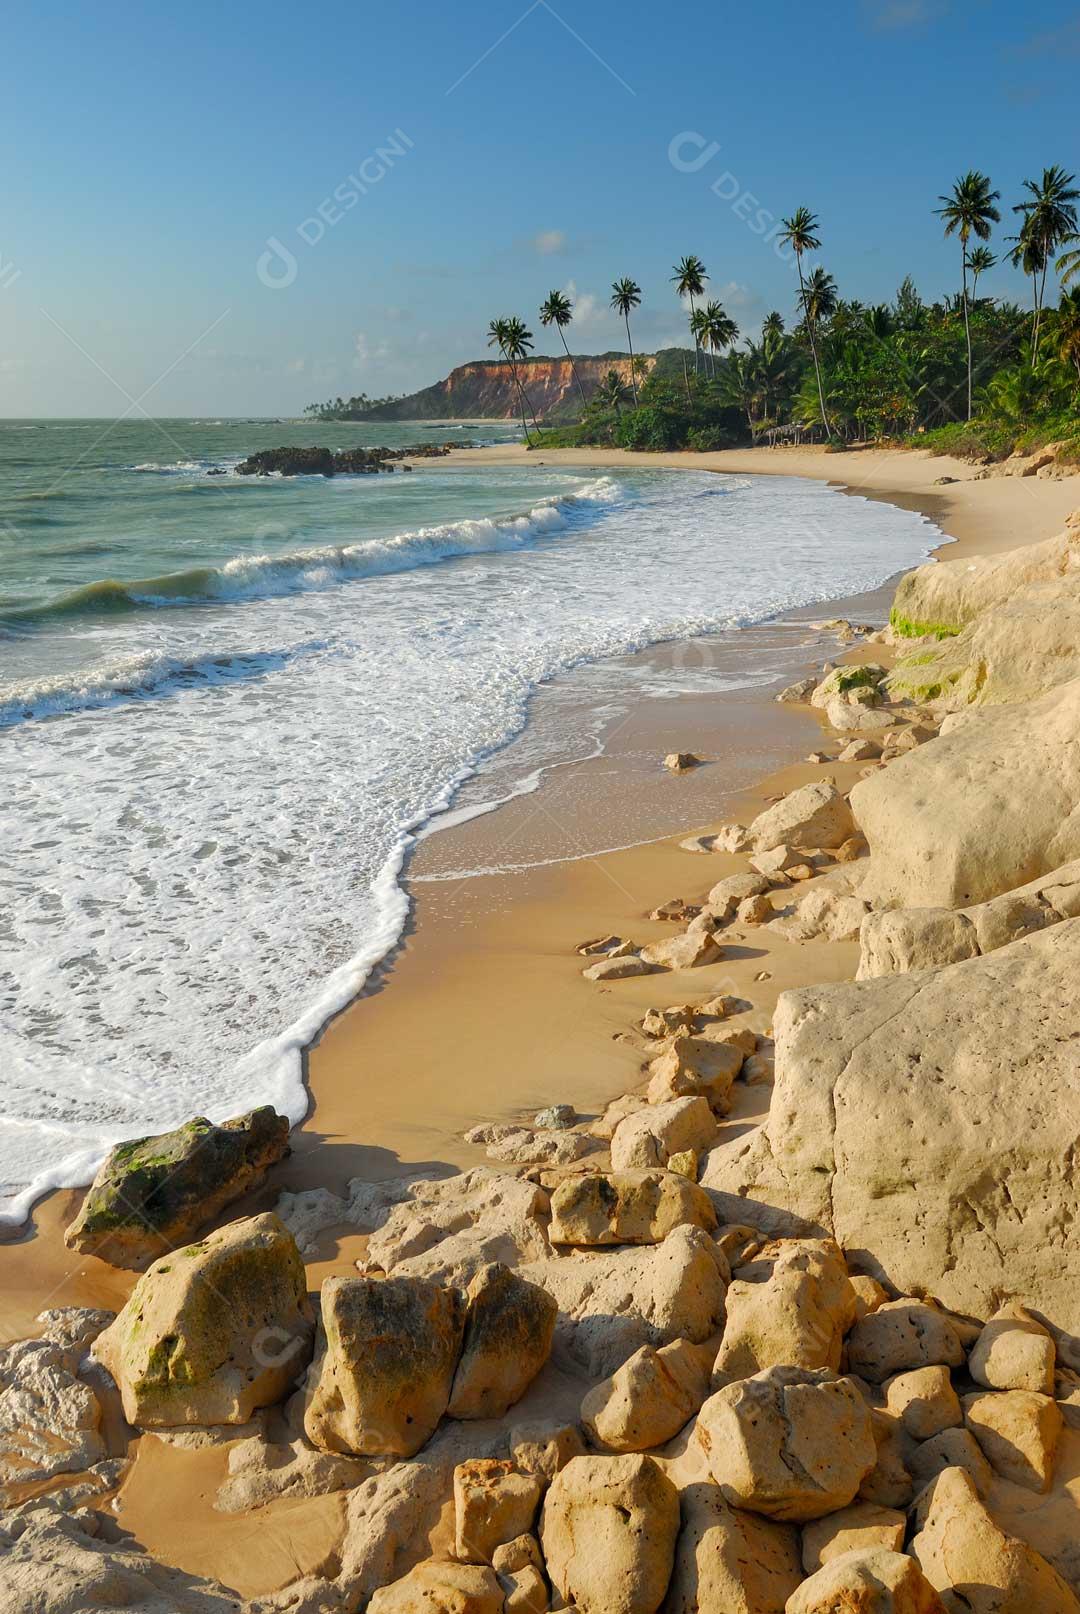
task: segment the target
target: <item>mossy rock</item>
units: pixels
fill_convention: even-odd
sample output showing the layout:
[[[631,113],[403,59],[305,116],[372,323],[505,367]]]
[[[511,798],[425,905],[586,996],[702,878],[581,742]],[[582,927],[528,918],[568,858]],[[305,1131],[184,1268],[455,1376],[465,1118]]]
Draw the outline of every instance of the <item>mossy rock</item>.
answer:
[[[114,1148],[99,1171],[74,1222],[65,1231],[67,1247],[136,1270],[183,1243],[233,1201],[259,1183],[268,1169],[288,1152],[289,1121],[267,1105],[219,1125],[198,1116],[172,1132],[123,1142]]]
[[[934,638],[940,640],[957,636],[962,630],[962,625],[942,622],[912,620],[894,607],[891,611],[889,621],[894,633],[903,638]]]
[[[314,1328],[304,1266],[292,1236],[275,1215],[267,1214],[230,1223],[200,1243],[155,1262],[138,1281],[127,1304],[95,1344],[94,1353],[117,1381],[128,1421],[143,1428],[245,1423],[256,1409],[282,1399],[310,1360]]]

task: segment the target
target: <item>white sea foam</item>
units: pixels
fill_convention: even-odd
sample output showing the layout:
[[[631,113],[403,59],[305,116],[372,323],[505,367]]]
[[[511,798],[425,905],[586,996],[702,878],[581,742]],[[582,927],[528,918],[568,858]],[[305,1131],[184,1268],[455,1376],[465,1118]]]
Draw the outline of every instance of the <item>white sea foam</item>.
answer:
[[[533,788],[555,757],[589,755],[629,673],[598,682],[596,662],[650,643],[712,632],[872,585],[920,558],[939,535],[917,515],[841,496],[822,485],[766,479],[750,484],[686,473],[629,472],[618,481],[530,469],[514,486],[558,491],[524,501],[521,515],[435,523],[404,520],[396,536],[243,557],[204,570],[222,578],[193,606],[47,621],[14,647],[37,661],[5,700],[0,882],[0,1220],[17,1221],[46,1187],[85,1182],[110,1143],[176,1124],[196,1112],[218,1119],[268,1101],[297,1121],[306,1109],[300,1052],[326,1019],[349,1000],[400,934],[408,909],[399,874],[415,835],[453,804],[462,780],[490,765],[494,783],[482,802]],[[523,728],[534,689],[574,667],[557,746],[539,760],[525,742],[516,776],[499,749]],[[715,670],[693,658],[653,687],[720,688]],[[404,477],[392,492],[407,512],[425,492]]]

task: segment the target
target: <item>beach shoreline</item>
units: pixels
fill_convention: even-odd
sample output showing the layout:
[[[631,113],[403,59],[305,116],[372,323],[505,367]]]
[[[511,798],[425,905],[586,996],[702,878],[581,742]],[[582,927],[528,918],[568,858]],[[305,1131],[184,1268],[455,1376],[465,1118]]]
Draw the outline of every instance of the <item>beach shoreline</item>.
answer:
[[[306,1053],[309,1114],[293,1136],[293,1152],[261,1189],[229,1208],[228,1219],[273,1207],[281,1190],[343,1190],[348,1180],[435,1176],[488,1161],[483,1148],[462,1141],[469,1125],[522,1118],[550,1103],[571,1103],[582,1117],[598,1115],[612,1098],[641,1087],[643,1044],[634,1027],[645,1011],[692,988],[648,976],[603,986],[584,980],[577,946],[588,937],[609,933],[632,937],[638,946],[671,934],[671,927],[647,915],[675,895],[691,902],[740,864],[723,852],[693,857],[678,842],[728,819],[747,821],[772,800],[811,780],[829,777],[844,791],[858,780],[863,764],[836,762],[837,741],[810,711],[776,704],[774,686],[747,692],[638,702],[622,738],[628,762],[606,753],[544,778],[537,791],[421,841],[406,874],[412,916],[402,939],[359,996],[324,1028]],[[867,453],[856,476],[821,451],[757,450],[776,470],[747,454],[646,456],[559,451],[558,463],[616,468],[625,464],[812,477],[836,483],[848,493],[920,510],[951,540],[936,552],[951,560],[1035,543],[1059,531],[1078,501],[1075,482],[974,480],[970,468],[926,455]],[[220,1579],[249,1595],[274,1589],[280,1568],[251,1562],[249,1529],[211,1516],[208,1503],[224,1472],[225,1454],[166,1452],[152,1439],[138,1460],[154,1478],[155,1501],[134,1472],[127,1485],[140,1499],[127,1524],[141,1544],[168,1563]],[[477,861],[483,846],[500,845],[506,862],[553,819],[574,820],[565,789],[589,775],[595,812],[626,791],[643,756],[659,761],[670,750],[698,750],[708,766],[661,782],[682,818],[679,830],[617,851],[555,859],[530,867],[452,880],[441,876]],[[121,1306],[135,1275],[66,1251],[62,1235],[82,1192],[48,1195],[21,1238],[0,1246],[5,1337],[26,1336],[43,1306]],[[752,934],[733,937],[723,962],[694,971],[693,996],[727,993],[753,1004],[744,1023],[767,1034],[778,994],[793,987],[852,978],[858,955],[857,942],[803,943]],[[307,1272],[312,1290],[328,1275],[353,1273],[365,1242],[353,1227],[320,1232]],[[731,1138],[757,1124],[768,1108],[770,1086],[744,1086],[724,1131]],[[189,1535],[178,1525],[177,1498],[194,1486],[206,1527]],[[823,633],[806,647],[805,672],[817,671],[837,645]],[[525,450],[463,450],[469,461],[524,462]],[[887,614],[889,589],[872,606],[877,622]],[[837,615],[826,602],[803,619]],[[856,643],[848,653],[866,659],[874,647]],[[826,763],[803,760],[808,752],[833,753]],[[942,474],[962,479],[939,488]]]

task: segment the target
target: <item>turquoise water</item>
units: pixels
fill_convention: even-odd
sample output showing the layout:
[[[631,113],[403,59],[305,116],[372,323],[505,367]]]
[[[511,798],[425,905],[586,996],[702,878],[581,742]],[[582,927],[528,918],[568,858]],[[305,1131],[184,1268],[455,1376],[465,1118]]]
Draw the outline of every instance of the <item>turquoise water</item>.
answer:
[[[922,557],[940,536],[921,517],[805,482],[638,469],[606,474],[530,463],[517,467],[421,460],[412,475],[254,480],[211,475],[258,449],[301,442],[341,447],[514,434],[502,426],[456,429],[166,421],[158,423],[0,422],[0,1118],[0,1219],[18,1220],[46,1187],[86,1181],[109,1144],[205,1113],[218,1120],[262,1102],[302,1118],[301,1050],[399,937],[409,907],[400,872],[417,832],[438,822],[468,779],[471,805],[531,787],[553,761],[593,753],[635,678],[618,657],[652,643],[731,633],[794,607],[867,589]],[[760,650],[732,675],[695,662],[686,687],[715,690],[777,674]],[[529,722],[533,692],[544,684],[568,694],[554,735]]]

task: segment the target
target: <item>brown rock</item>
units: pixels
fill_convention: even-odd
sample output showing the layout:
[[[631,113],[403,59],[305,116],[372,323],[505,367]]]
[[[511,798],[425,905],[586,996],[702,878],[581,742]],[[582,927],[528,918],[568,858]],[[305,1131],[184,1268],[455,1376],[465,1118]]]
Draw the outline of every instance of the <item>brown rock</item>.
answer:
[[[700,1150],[709,1146],[716,1136],[716,1123],[708,1101],[700,1096],[676,1098],[669,1102],[653,1104],[623,1120],[616,1129],[611,1141],[611,1162],[616,1171],[638,1168],[665,1167],[669,1154],[689,1148]]]
[[[945,1606],[915,1560],[899,1552],[874,1547],[853,1551],[832,1559],[797,1590],[786,1605],[786,1614],[945,1614]]]
[[[716,1229],[716,1217],[709,1196],[694,1183],[670,1171],[635,1169],[620,1172],[585,1174],[565,1178],[552,1194],[549,1236],[552,1244],[588,1247],[659,1243],[678,1225],[698,1226],[710,1232]]]
[[[1021,1305],[1012,1301],[999,1310],[984,1327],[969,1356],[969,1371],[976,1382],[993,1389],[1024,1390],[1053,1395],[1056,1354],[1053,1339],[1045,1328]]]
[[[850,1371],[878,1384],[898,1373],[928,1365],[962,1365],[964,1361],[963,1347],[953,1327],[941,1312],[922,1301],[900,1300],[887,1303],[855,1325],[847,1342]]]
[[[531,1531],[540,1502],[541,1488],[539,1480],[516,1469],[513,1463],[497,1459],[472,1459],[457,1465],[454,1470],[455,1536],[455,1557],[464,1562],[491,1563],[496,1548]]]
[[[852,1502],[865,1475],[873,1468],[877,1453],[869,1409],[850,1380],[837,1378],[833,1373],[777,1366],[725,1387],[703,1404],[695,1431],[713,1476],[731,1504],[795,1523],[818,1518]]]
[[[837,1246],[829,1240],[789,1240],[767,1245],[759,1251],[751,1267],[744,1267],[728,1288],[725,1331],[714,1367],[718,1382],[745,1377],[772,1366],[839,1369],[844,1334],[855,1319],[855,1300],[843,1258]]]
[[[659,1349],[644,1345],[611,1376],[588,1392],[581,1403],[581,1418],[599,1445],[615,1452],[641,1452],[668,1442],[701,1407],[708,1390],[708,1369],[700,1348],[683,1339]]]
[[[679,1524],[679,1492],[654,1461],[646,1456],[597,1457],[574,1458],[553,1480],[544,1505],[540,1536],[549,1576],[563,1598],[582,1614],[656,1614],[670,1581]]]
[[[1062,1412],[1051,1397],[1024,1390],[978,1392],[964,1397],[963,1403],[965,1423],[993,1468],[1004,1478],[1035,1492],[1045,1493],[1051,1485],[1055,1452],[1063,1424]]]
[[[1080,1614],[1080,1601],[1051,1565],[1027,1544],[1005,1534],[993,1521],[977,1494],[969,1475],[951,1468],[937,1478],[920,1506],[921,1528],[910,1548],[930,1583],[940,1592],[947,1614],[1071,1614]]]
[[[558,1309],[556,1301],[542,1287],[529,1283],[500,1263],[492,1263],[479,1270],[468,1286],[468,1312],[461,1356],[457,1365],[447,1411],[451,1417],[463,1419],[500,1418],[523,1394],[550,1356]]]
[[[886,1381],[884,1387],[888,1410],[900,1420],[907,1434],[917,1440],[926,1440],[949,1428],[962,1427],[964,1419],[960,1403],[952,1384],[948,1368],[941,1366],[929,1366],[899,1374]]]
[[[733,1084],[743,1064],[744,1053],[732,1043],[694,1035],[676,1034],[666,1049],[649,1066],[651,1077],[647,1093],[649,1104],[662,1104],[681,1097],[704,1096],[716,1114],[725,1115],[730,1107]]]
[[[364,1455],[394,1454],[411,1457],[427,1442],[446,1410],[462,1343],[466,1312],[465,1296],[460,1290],[422,1279],[402,1278],[374,1279],[329,1277],[321,1287],[322,1311],[304,1418],[307,1438],[320,1449]]]
[[[896,1553],[902,1550],[906,1531],[906,1516],[904,1512],[857,1500],[847,1507],[803,1527],[801,1539],[802,1562],[806,1575],[813,1575],[828,1561],[848,1553],[876,1548]]]
[[[730,1506],[716,1485],[709,1483],[689,1484],[680,1495],[682,1521],[671,1582],[662,1614],[781,1614],[801,1580],[797,1531],[791,1527]]]
[[[978,1444],[967,1429],[948,1429],[915,1447],[910,1459],[911,1473],[920,1487],[928,1484],[947,1469],[960,1469],[966,1473],[980,1495],[988,1494],[993,1478],[991,1469]]]
[[[586,1454],[584,1441],[577,1425],[563,1424],[553,1421],[533,1420],[512,1426],[508,1438],[510,1453],[516,1467],[523,1472],[536,1476],[545,1487],[572,1458]]]
[[[403,1578],[374,1592],[368,1607],[368,1614],[504,1614],[504,1594],[491,1567],[445,1561],[427,1561],[418,1565]]]

